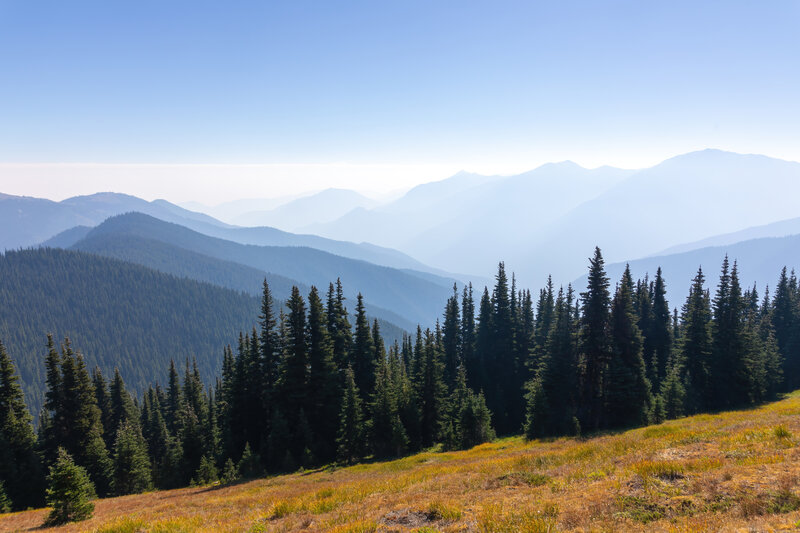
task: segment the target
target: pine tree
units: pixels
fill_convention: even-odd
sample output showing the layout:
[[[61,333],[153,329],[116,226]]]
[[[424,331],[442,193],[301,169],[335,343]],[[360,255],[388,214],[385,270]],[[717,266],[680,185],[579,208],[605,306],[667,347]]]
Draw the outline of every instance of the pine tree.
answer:
[[[345,372],[345,385],[339,422],[339,432],[337,438],[337,454],[340,461],[348,464],[352,464],[362,457],[363,449],[363,440],[364,430],[360,394],[356,385],[353,370],[349,367]]]
[[[603,402],[604,375],[611,356],[611,342],[609,328],[610,319],[609,310],[610,301],[609,282],[604,269],[604,262],[600,249],[596,247],[594,256],[590,261],[589,275],[587,291],[582,293],[583,305],[583,312],[581,328],[581,346],[584,371],[581,404],[579,415],[581,426],[584,430],[593,431],[602,427],[604,409]]]
[[[612,350],[604,385],[605,406],[606,412],[604,416],[609,427],[631,427],[646,424],[648,420],[648,413],[652,399],[650,385],[646,375],[646,369],[642,354],[643,339],[637,325],[633,302],[633,283],[629,266],[627,265],[612,302],[610,334]]]
[[[113,474],[112,486],[114,494],[119,495],[134,494],[144,492],[152,488],[152,476],[150,462],[147,452],[147,445],[139,429],[138,425],[127,419],[123,419],[117,430],[114,447]]]
[[[197,469],[193,478],[195,484],[202,486],[205,485],[209,485],[219,480],[219,472],[212,458],[204,455],[200,461]]]
[[[72,522],[86,520],[92,516],[94,509],[94,505],[90,500],[96,497],[94,487],[86,471],[83,467],[76,465],[72,458],[63,448],[58,448],[56,462],[51,466],[48,478],[47,503],[52,509],[45,522],[45,526],[54,526]]]
[[[44,478],[39,458],[36,453],[36,439],[31,422],[31,417],[27,409],[17,373],[4,345],[0,341],[0,482],[5,482],[5,487],[13,502],[8,504],[15,509],[21,509],[41,504],[44,487]]]

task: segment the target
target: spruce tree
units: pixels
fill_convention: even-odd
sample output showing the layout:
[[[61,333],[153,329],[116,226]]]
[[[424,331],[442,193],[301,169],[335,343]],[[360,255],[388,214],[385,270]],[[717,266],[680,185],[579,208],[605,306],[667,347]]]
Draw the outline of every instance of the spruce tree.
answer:
[[[576,417],[578,404],[577,387],[579,381],[575,323],[572,314],[573,296],[571,286],[566,293],[560,288],[554,304],[554,315],[551,329],[534,378],[528,384],[526,419],[524,430],[528,439],[550,436],[567,435],[577,433],[578,425]]]
[[[609,328],[610,319],[609,310],[610,301],[609,282],[604,269],[604,262],[600,249],[596,247],[594,256],[590,261],[587,291],[582,293],[583,309],[581,328],[581,347],[584,371],[581,404],[579,415],[580,424],[583,429],[589,431],[600,429],[603,419],[604,410],[603,399],[604,375],[611,356],[611,342]]]
[[[461,325],[460,329],[461,343],[461,352],[459,355],[460,360],[466,368],[474,368],[476,334],[475,315],[475,307],[472,284],[470,283],[463,288],[461,302]],[[474,381],[468,381],[468,383],[474,385]]]
[[[44,487],[44,478],[42,468],[36,450],[36,439],[32,425],[31,417],[25,403],[24,397],[14,365],[1,341],[0,343],[0,482],[5,482],[5,488],[11,500],[9,506],[15,509],[22,509],[41,504]]]
[[[83,467],[76,465],[71,456],[62,448],[58,448],[55,463],[50,468],[48,479],[47,503],[52,509],[45,522],[45,526],[54,526],[88,519],[93,515],[94,505],[90,500],[96,497],[94,487],[86,471]]]
[[[356,385],[353,370],[348,367],[345,372],[345,384],[339,421],[339,430],[337,438],[337,454],[339,461],[348,464],[352,464],[361,458],[363,453],[363,444],[364,428],[360,394]]]
[[[359,293],[357,297],[355,328],[351,352],[351,362],[356,385],[362,396],[362,401],[366,401],[373,392],[375,377],[375,346],[366,313],[362,295]]]
[[[408,438],[400,418],[397,402],[396,393],[387,361],[383,360],[379,364],[376,379],[375,391],[372,398],[370,410],[371,416],[368,423],[367,432],[371,450],[375,457],[382,458],[399,456],[405,452],[408,446]]]
[[[420,363],[419,372],[415,379],[417,388],[417,396],[420,408],[420,426],[422,447],[432,446],[438,437],[440,422],[444,408],[444,403],[447,393],[447,388],[443,380],[444,366],[440,347],[436,342],[434,334],[428,328],[425,332],[422,354],[417,357]]]
[[[319,461],[327,462],[335,459],[336,449],[335,441],[337,434],[341,392],[337,366],[334,359],[332,342],[327,330],[325,312],[316,287],[312,287],[308,300],[309,307],[307,329],[307,341],[309,357],[308,391],[309,421],[314,430],[315,444],[312,451]]]
[[[445,383],[451,388],[454,386],[458,367],[461,364],[462,338],[460,312],[457,285],[453,284],[453,294],[447,301],[444,314],[443,337],[444,359],[445,363],[444,374]]]
[[[609,427],[631,427],[646,424],[648,420],[648,413],[652,399],[650,384],[646,376],[646,369],[642,355],[643,338],[637,325],[633,302],[633,283],[629,266],[626,266],[623,276],[617,288],[612,304],[610,333],[612,350],[604,385],[605,406],[606,412],[604,416]]]
[[[654,388],[658,388],[666,376],[671,355],[672,343],[671,323],[672,319],[669,309],[669,305],[666,299],[666,287],[661,268],[658,267],[653,285],[652,313],[652,321],[646,334],[652,347],[652,353],[655,380],[652,384]]]
[[[293,287],[291,296],[286,305],[289,311],[286,324],[286,331],[287,335],[279,387],[281,403],[281,410],[291,428],[296,428],[300,410],[307,406],[308,396],[307,391],[308,369],[308,353],[306,339],[306,314],[305,303],[297,287]],[[302,450],[293,450],[296,460]]]
[[[680,359],[685,364],[686,403],[687,415],[707,411],[712,405],[714,400],[711,388],[711,363],[712,345],[710,297],[704,285],[705,277],[701,267],[697,272],[682,312],[682,334],[680,344]]]
[[[151,467],[147,452],[147,445],[139,429],[138,425],[127,419],[123,419],[117,429],[114,447],[113,472],[112,486],[114,494],[119,495],[134,494],[144,492],[152,488],[152,476]]]
[[[800,322],[800,305],[798,301],[796,288],[790,279],[785,266],[781,272],[772,303],[772,311],[771,318],[778,349],[783,359],[784,390],[793,390],[800,387],[800,334],[797,329]]]
[[[336,285],[330,284],[327,299],[327,327],[332,343],[333,357],[339,371],[343,373],[348,365],[352,340],[352,333],[347,311],[344,304],[345,296],[344,298],[341,280],[337,279]]]

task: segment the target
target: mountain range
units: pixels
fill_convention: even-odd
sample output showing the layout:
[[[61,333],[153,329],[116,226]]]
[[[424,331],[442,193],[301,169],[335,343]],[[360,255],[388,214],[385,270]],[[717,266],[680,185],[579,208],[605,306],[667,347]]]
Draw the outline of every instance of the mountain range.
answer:
[[[800,193],[800,163],[716,150],[704,150],[671,158],[653,167],[634,171],[606,167],[590,170],[569,162],[545,165],[524,174],[505,177],[461,173],[437,183],[421,185],[394,202],[368,210],[359,208],[335,221],[305,229],[331,238],[361,240],[398,249],[429,265],[451,271],[490,275],[499,259],[505,259],[508,269],[516,271],[523,285],[541,286],[549,273],[565,282],[580,276],[593,247],[599,245],[610,262],[631,260],[659,253],[667,248],[800,216],[796,199]]]

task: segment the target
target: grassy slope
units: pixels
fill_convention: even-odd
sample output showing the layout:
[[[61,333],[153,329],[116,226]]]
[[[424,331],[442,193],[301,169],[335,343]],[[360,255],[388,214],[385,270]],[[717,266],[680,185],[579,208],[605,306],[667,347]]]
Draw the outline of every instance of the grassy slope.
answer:
[[[570,439],[526,443],[519,438],[504,439],[460,453],[423,453],[400,460],[282,476],[224,487],[182,489],[98,501],[94,519],[65,527],[63,531],[313,531],[362,532],[381,531],[432,531],[529,532],[565,530],[600,531],[666,531],[733,530],[746,526],[758,531],[800,528],[800,483],[800,391],[781,401],[752,410],[692,417],[623,433],[582,440]],[[0,530],[29,530],[40,526],[47,511],[39,509],[0,517]]]

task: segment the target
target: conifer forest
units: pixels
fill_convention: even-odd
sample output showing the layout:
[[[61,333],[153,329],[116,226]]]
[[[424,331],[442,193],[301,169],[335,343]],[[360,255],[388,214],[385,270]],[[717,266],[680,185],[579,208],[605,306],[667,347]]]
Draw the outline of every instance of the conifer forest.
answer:
[[[284,305],[277,306],[265,279],[257,328],[242,332],[221,351],[221,373],[213,383],[203,382],[195,360],[174,360],[141,396],[130,393],[119,370],[111,376],[87,367],[79,347],[41,331],[46,393],[36,423],[27,406],[12,354],[0,344],[0,506],[7,511],[41,506],[60,490],[58,481],[68,474],[83,481],[88,494],[103,497],[217,482],[226,483],[305,468],[397,457],[433,447],[443,450],[465,449],[501,436],[523,433],[529,439],[594,433],[635,427],[693,414],[726,410],[765,402],[800,386],[800,288],[794,273],[783,269],[772,291],[741,286],[737,262],[722,261],[719,285],[707,288],[704,271],[699,268],[684,303],[671,309],[662,272],[635,281],[627,268],[620,280],[609,280],[599,248],[590,260],[587,287],[555,287],[551,280],[537,293],[519,288],[500,262],[493,287],[474,293],[472,285],[453,289],[440,321],[387,346],[377,321],[367,319],[363,298],[347,303],[339,280],[322,292],[313,286],[306,296],[296,286]]]

